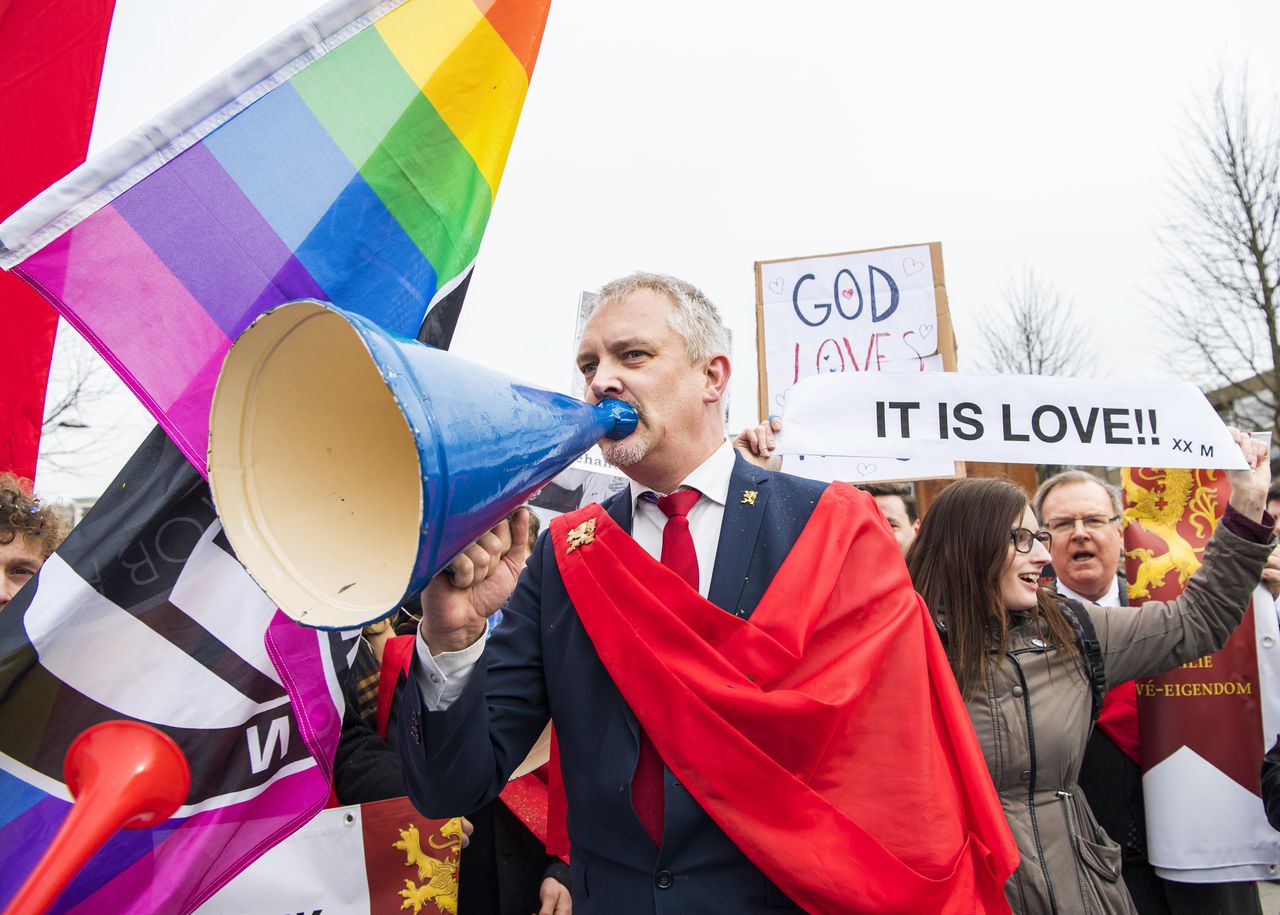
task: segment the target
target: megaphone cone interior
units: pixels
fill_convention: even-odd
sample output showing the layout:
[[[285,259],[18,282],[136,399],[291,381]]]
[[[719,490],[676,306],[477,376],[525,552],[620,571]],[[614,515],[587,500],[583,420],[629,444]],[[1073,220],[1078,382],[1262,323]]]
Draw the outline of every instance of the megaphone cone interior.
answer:
[[[241,335],[219,378],[210,425],[209,478],[218,511],[235,551],[264,590],[291,616],[314,626],[350,626],[385,615],[405,595],[414,565],[423,496],[417,450],[412,431],[358,332],[339,313],[315,303],[301,303],[264,314]]]
[[[280,306],[256,319],[230,348],[218,380],[210,419],[209,480],[219,515],[238,558],[272,599],[293,619],[320,628],[353,628],[384,616],[421,588],[472,540],[493,525],[603,436],[626,437],[637,425],[634,408],[614,400],[593,406],[565,395],[532,387],[446,352],[391,335],[365,319],[321,302],[301,301]]]

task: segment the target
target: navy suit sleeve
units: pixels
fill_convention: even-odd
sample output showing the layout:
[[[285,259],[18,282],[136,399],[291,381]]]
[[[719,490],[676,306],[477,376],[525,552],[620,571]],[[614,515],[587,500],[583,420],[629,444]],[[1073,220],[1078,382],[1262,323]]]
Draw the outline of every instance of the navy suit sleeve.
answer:
[[[495,799],[543,730],[550,716],[542,660],[541,613],[541,581],[546,562],[554,563],[546,532],[542,533],[503,613],[502,622],[494,631],[464,691],[448,709],[436,712],[426,711],[412,670],[403,698],[410,713],[399,715],[400,739],[407,793],[418,809],[429,818],[450,817],[476,810]]]

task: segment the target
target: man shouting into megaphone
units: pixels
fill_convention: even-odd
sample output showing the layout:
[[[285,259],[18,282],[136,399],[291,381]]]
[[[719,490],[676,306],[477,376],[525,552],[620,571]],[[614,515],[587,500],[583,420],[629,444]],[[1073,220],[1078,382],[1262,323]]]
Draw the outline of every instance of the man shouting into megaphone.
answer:
[[[724,434],[721,403],[730,375],[727,332],[713,303],[687,282],[657,274],[637,274],[606,284],[586,325],[577,357],[592,402],[614,397],[635,405],[640,419],[633,435],[600,443],[606,458],[625,472],[632,484],[611,498],[556,519],[520,569],[525,520],[503,521],[469,547],[425,591],[408,711],[399,718],[410,796],[429,817],[478,808],[496,797],[551,718],[555,725],[567,798],[574,910],[587,913],[752,913],[798,906],[810,911],[965,912],[1007,911],[1002,889],[1018,858],[931,619],[911,586],[896,541],[871,498],[841,483],[830,486],[759,468],[738,456]],[[486,642],[486,621],[506,600],[502,622]]]

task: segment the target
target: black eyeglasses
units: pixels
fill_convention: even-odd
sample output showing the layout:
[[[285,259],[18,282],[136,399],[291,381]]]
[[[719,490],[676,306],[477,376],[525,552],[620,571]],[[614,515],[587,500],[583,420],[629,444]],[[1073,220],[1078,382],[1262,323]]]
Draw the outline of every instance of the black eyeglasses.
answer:
[[[1120,521],[1121,515],[1106,516],[1102,515],[1090,515],[1081,517],[1066,517],[1052,518],[1045,522],[1045,528],[1056,535],[1063,535],[1073,533],[1078,522],[1087,532],[1098,532],[1110,525]]]
[[[1052,535],[1047,531],[1034,531],[1019,527],[1010,531],[1010,538],[1017,553],[1028,553],[1032,550],[1034,541],[1038,541],[1044,545],[1046,549],[1051,549]]]

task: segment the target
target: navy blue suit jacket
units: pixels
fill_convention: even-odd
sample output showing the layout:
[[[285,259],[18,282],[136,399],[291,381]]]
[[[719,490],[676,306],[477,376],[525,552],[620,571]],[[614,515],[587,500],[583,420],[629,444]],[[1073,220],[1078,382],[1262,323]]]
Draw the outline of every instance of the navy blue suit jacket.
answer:
[[[474,673],[459,699],[445,712],[425,712],[413,676],[405,713],[398,716],[408,795],[426,816],[444,817],[479,808],[496,797],[552,716],[556,724],[567,796],[575,913],[741,913],[773,911],[793,905],[734,845],[666,771],[664,844],[657,850],[632,808],[630,786],[639,748],[637,720],[606,672],[565,591],[548,536],[543,532]],[[806,523],[826,485],[761,469],[736,456],[708,597],[711,602],[744,618],[750,615]],[[624,490],[603,503],[610,516],[627,531],[632,530],[630,490]],[[754,505],[743,504],[744,490],[758,493]]]

